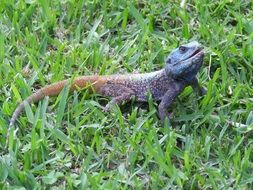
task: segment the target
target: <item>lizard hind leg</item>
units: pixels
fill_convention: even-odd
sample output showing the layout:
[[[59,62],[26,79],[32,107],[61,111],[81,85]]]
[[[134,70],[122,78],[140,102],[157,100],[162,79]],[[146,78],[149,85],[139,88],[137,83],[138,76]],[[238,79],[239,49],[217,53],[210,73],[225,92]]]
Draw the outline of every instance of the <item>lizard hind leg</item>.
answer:
[[[106,105],[104,109],[105,111],[109,111],[113,106],[122,104],[123,102],[127,102],[131,100],[135,95],[134,91],[131,89],[122,85],[118,84],[107,84],[102,87],[101,87],[100,91],[101,95],[108,97],[112,97],[111,101]]]

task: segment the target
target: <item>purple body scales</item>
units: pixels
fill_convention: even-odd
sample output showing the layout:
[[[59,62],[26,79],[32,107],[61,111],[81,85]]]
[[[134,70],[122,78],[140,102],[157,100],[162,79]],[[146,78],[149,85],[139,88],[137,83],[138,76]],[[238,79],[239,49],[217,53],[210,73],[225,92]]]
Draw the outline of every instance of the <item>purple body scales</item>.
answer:
[[[110,78],[107,84],[109,85],[112,84],[118,84],[118,87],[114,89],[110,88],[111,91],[118,91],[116,92],[111,92],[112,94],[116,93],[119,95],[123,93],[124,93],[124,89],[127,90],[129,89],[133,91],[133,96],[139,101],[147,101],[147,97],[148,93],[151,93],[154,100],[161,100],[164,95],[169,89],[172,86],[176,84],[175,88],[178,88],[179,84],[179,82],[175,83],[175,79],[172,78],[167,75],[164,69],[161,70],[149,73],[141,74],[132,74],[120,76],[114,75],[110,76]]]

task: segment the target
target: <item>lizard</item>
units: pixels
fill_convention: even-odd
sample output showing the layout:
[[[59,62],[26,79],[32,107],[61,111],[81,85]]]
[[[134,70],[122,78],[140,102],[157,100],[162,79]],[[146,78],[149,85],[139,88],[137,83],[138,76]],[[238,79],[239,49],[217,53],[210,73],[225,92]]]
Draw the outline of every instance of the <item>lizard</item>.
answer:
[[[70,91],[73,91],[84,88],[90,85],[95,92],[103,96],[112,98],[105,107],[105,110],[110,110],[110,108],[116,104],[120,104],[129,101],[134,97],[138,101],[143,102],[147,101],[147,94],[151,93],[153,100],[160,101],[158,108],[158,113],[161,120],[163,120],[169,116],[167,108],[170,107],[176,97],[183,91],[186,86],[192,86],[193,90],[202,96],[205,92],[205,89],[199,85],[196,75],[203,63],[204,51],[202,45],[196,41],[193,41],[186,44],[182,45],[171,51],[165,62],[165,67],[160,70],[148,73],[113,75],[101,75],[81,76],[74,79],[70,85]],[[66,79],[43,87],[35,92],[20,103],[13,113],[9,125],[9,129],[14,126],[15,122],[27,103],[37,102],[47,96],[57,96],[68,82],[68,79]]]

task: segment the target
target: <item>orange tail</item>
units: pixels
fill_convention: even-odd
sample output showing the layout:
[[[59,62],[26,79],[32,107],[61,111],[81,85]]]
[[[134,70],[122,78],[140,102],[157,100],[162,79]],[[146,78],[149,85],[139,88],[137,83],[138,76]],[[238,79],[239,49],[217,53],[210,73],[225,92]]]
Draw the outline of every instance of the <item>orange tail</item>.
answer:
[[[39,101],[40,100],[47,96],[55,96],[59,94],[66,84],[67,84],[68,80],[63,80],[50,85],[44,87],[40,89],[36,92],[31,95],[21,102],[14,112],[10,121],[9,128],[13,126],[19,115],[21,113],[25,106],[25,104]],[[98,91],[102,85],[106,83],[108,80],[104,77],[93,75],[95,76],[85,76],[79,77],[73,80],[72,85],[71,83],[70,91],[73,91],[79,88],[84,88],[88,86],[89,86],[96,91]]]

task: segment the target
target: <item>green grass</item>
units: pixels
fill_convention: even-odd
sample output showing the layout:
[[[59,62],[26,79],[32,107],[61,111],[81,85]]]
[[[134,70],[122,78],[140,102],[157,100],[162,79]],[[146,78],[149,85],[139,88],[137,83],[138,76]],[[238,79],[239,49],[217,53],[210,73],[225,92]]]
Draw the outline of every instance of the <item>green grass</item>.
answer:
[[[218,1],[187,1],[183,5],[176,1],[163,1],[157,0],[128,2],[119,0],[97,1],[76,0],[56,1],[41,0],[35,1],[29,0],[25,1],[1,0],[0,7],[0,183],[0,189],[120,189],[251,189],[253,185],[253,88],[253,3],[249,1],[228,0]],[[132,102],[105,114],[101,107],[109,100],[96,95],[88,95],[86,91],[79,91],[69,96],[66,89],[56,98],[46,98],[37,104],[26,107],[26,111],[19,118],[15,128],[11,132],[7,152],[5,148],[8,123],[12,113],[20,101],[28,96],[36,89],[50,83],[80,75],[123,73],[138,72],[142,73],[157,70],[163,67],[165,57],[172,49],[189,40],[198,40],[207,48],[204,65],[198,75],[201,84],[209,90],[205,97],[197,97],[190,87],[185,89],[172,107],[174,118],[163,126],[157,117],[156,104],[151,98],[147,105]]]

